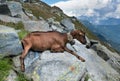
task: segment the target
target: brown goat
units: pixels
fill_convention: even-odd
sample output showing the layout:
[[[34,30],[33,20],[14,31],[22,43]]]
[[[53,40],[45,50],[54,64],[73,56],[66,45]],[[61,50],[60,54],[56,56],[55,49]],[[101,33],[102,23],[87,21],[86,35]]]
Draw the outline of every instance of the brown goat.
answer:
[[[25,71],[24,58],[25,58],[27,54],[30,49],[36,51],[41,51],[50,50],[52,52],[62,52],[66,51],[75,56],[80,60],[83,62],[85,61],[84,59],[71,50],[69,50],[66,46],[66,45],[69,41],[70,43],[72,39],[70,38],[76,39],[82,43],[82,44],[86,44],[85,33],[83,31],[79,30],[75,30],[71,32],[69,33],[71,34],[57,32],[55,31],[41,32],[37,32],[39,31],[29,33],[22,41],[22,42],[24,49],[21,56],[20,55],[21,70],[22,71],[24,72]]]

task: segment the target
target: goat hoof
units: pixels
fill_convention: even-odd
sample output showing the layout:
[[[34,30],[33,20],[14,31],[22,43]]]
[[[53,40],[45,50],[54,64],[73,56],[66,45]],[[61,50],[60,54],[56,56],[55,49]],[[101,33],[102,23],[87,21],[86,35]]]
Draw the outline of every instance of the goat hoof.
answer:
[[[85,60],[83,59],[80,61],[85,62]]]
[[[85,62],[85,59],[84,59],[79,56],[78,59],[82,61],[83,62]]]

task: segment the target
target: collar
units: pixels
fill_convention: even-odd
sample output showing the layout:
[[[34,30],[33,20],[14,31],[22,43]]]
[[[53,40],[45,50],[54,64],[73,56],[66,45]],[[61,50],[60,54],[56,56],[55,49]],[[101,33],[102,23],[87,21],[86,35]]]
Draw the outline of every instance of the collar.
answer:
[[[69,42],[73,41],[73,36],[69,33],[71,32],[67,33],[67,38]]]

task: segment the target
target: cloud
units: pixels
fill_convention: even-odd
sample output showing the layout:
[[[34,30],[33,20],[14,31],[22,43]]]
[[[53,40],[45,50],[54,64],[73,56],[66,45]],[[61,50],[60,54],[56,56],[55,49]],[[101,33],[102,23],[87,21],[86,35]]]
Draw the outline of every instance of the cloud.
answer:
[[[88,17],[92,16],[105,18],[103,17],[115,17],[120,18],[120,0],[67,0],[65,1],[60,1],[56,3],[51,5],[52,6],[57,6],[61,8],[64,12],[65,13],[70,16],[77,16],[75,17],[82,16],[88,16]],[[114,14],[116,15],[111,15]]]

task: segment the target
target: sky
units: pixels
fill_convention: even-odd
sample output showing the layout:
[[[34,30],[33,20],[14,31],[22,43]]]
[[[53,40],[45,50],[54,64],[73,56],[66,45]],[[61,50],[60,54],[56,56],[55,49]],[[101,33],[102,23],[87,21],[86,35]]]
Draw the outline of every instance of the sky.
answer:
[[[115,18],[119,19],[120,17],[120,0],[41,0],[52,6],[57,6],[61,8],[64,12],[65,13],[70,16],[75,16],[77,17],[81,16],[92,17],[92,16],[102,19],[111,18]]]

